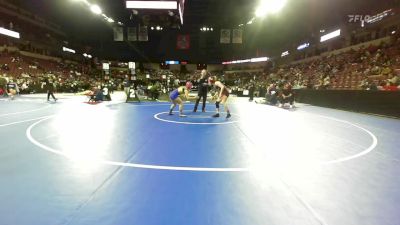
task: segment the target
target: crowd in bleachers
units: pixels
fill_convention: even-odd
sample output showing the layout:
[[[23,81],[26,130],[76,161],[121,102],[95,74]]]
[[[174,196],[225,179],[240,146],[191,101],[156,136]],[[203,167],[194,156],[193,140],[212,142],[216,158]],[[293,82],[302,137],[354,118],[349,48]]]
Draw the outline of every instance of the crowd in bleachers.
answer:
[[[399,90],[400,80],[400,39],[395,39],[390,43],[382,43],[378,46],[364,46],[357,50],[352,50],[342,53],[323,57],[302,63],[282,65],[262,72],[240,72],[230,73],[222,71],[211,72],[218,76],[236,93],[245,90],[254,89],[257,96],[264,96],[269,86],[274,82],[279,87],[286,83],[290,83],[293,89],[309,89],[368,90]],[[0,76],[18,84],[21,93],[31,93],[44,92],[43,81],[49,78],[54,79],[57,92],[79,92],[103,85],[109,85],[111,89],[123,89],[126,83],[139,85],[144,90],[156,87],[159,91],[166,92],[183,82],[190,80],[195,82],[199,75],[198,71],[188,73],[177,71],[142,69],[137,69],[135,82],[131,80],[129,70],[112,70],[110,75],[104,75],[102,70],[86,64],[47,60],[25,56],[18,53],[10,53],[4,50],[0,55]]]
[[[365,46],[357,50],[352,50],[336,55],[331,55],[310,61],[302,63],[280,66],[268,72],[249,73],[247,72],[225,75],[225,79],[234,80],[230,82],[234,89],[249,89],[250,86],[256,86],[256,90],[266,89],[272,83],[282,84],[287,82],[291,83],[293,89],[317,89],[321,90],[325,89],[342,90],[399,90],[400,80],[400,39],[395,39],[389,44],[382,43],[378,46]]]
[[[83,89],[88,89],[96,83],[101,82],[101,78],[91,77],[89,75],[91,70],[90,66],[78,64],[62,62],[58,62],[24,56],[18,53],[9,53],[5,51],[0,53],[0,76],[10,82],[15,82],[18,86],[21,93],[33,93],[44,92],[43,83],[47,79],[53,79],[56,87],[59,92],[77,92]]]

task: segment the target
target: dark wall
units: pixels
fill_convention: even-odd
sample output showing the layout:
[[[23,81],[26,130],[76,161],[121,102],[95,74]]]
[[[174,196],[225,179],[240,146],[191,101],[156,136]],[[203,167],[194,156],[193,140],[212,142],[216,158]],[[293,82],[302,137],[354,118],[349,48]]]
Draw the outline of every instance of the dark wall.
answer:
[[[332,108],[342,109],[351,111],[369,113],[390,116],[400,118],[400,91],[395,92],[381,91],[367,91],[345,90],[296,90],[296,100],[297,102]]]

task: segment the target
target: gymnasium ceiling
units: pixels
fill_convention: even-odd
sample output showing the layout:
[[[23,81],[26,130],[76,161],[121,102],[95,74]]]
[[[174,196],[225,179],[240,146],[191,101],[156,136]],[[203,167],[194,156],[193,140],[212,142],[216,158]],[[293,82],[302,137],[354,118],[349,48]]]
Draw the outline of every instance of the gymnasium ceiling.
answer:
[[[245,26],[245,31],[248,37],[246,45],[238,50],[243,54],[254,55],[255,48],[268,55],[278,54],[283,50],[296,43],[300,43],[309,39],[311,35],[319,35],[319,29],[329,30],[347,22],[349,14],[372,14],[391,7],[400,5],[399,0],[296,0],[288,0],[288,3],[280,13],[274,16],[267,17],[262,20],[258,19],[254,24]],[[161,52],[163,44],[172,45],[164,37],[170,38],[170,30],[176,33],[191,34],[192,49],[192,55],[199,55],[198,51],[204,51],[208,48],[219,48],[219,28],[236,28],[240,24],[244,24],[254,17],[254,13],[258,0],[186,0],[185,6],[184,25],[178,29],[170,28],[173,24],[179,24],[179,19],[171,17],[166,12],[151,16],[151,24],[165,26],[163,32],[149,34],[151,41],[141,46],[136,46],[134,52],[139,48],[142,54],[151,51]],[[112,31],[109,25],[80,4],[74,0],[7,0],[13,3],[30,10],[61,25],[66,33],[88,45],[92,45],[97,48],[112,44]],[[105,14],[123,23],[127,26],[132,26],[144,22],[144,18],[148,19],[144,12],[133,12],[125,8],[124,0],[92,0],[91,3],[96,3],[102,7]],[[204,26],[213,27],[215,31],[205,34],[199,29]],[[221,55],[214,59],[225,58],[220,50],[214,52]],[[153,57],[168,57],[163,52]]]

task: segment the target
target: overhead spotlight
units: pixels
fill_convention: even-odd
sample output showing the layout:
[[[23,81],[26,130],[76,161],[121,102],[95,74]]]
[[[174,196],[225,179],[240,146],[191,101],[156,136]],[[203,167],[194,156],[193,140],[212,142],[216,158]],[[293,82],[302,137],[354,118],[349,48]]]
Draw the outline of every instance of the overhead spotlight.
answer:
[[[206,31],[206,27],[203,27],[203,31]]]
[[[160,30],[160,26],[158,26],[157,25],[156,30]]]
[[[174,12],[170,11],[168,11],[168,15],[172,17],[173,15],[174,17]]]
[[[270,8],[269,12],[272,13],[276,13],[282,10],[285,6],[287,2],[287,0],[269,0],[271,1],[267,1]]]
[[[267,11],[263,8],[259,6],[259,8],[257,8],[255,13],[257,17],[262,17],[266,15],[267,13]]]
[[[203,28],[200,28],[200,31],[203,31]]]
[[[211,31],[213,31],[213,28],[210,28]]]
[[[93,57],[91,55],[87,55],[87,57],[91,59]]]
[[[250,20],[250,21],[246,23],[249,25],[253,23],[253,20]]]
[[[392,31],[391,35],[392,33],[392,35],[396,34],[396,33],[395,29],[394,31]]]
[[[278,12],[286,5],[287,1],[288,0],[262,0],[260,4],[257,8],[255,13],[257,17],[263,17],[267,15],[268,14],[273,14]]]
[[[209,28],[206,28],[207,31],[209,31]]]
[[[72,0],[76,2],[81,2],[89,6],[90,6],[90,3],[86,0]]]
[[[119,25],[123,25],[123,23],[122,22],[118,22]]]
[[[97,5],[91,5],[91,7],[90,8],[93,13],[98,14],[102,14],[102,12],[101,8]]]
[[[82,55],[85,57],[89,56],[85,53]]]
[[[115,21],[111,18],[109,18],[106,20],[110,23],[113,23]]]
[[[163,30],[163,27],[159,28],[162,30]]]
[[[154,30],[154,27],[151,27],[151,30]]]
[[[238,25],[239,27],[244,26],[244,24],[240,24]]]

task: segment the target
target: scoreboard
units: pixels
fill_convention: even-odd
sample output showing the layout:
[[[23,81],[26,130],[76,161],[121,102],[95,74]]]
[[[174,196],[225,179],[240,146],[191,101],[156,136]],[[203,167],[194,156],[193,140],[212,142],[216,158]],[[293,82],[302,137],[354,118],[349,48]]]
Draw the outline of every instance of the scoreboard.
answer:
[[[143,10],[147,13],[144,13],[148,15],[167,12],[172,14],[171,16],[175,14],[175,15],[179,15],[179,19],[182,26],[184,21],[183,21],[185,5],[186,0],[173,0],[157,1],[153,0],[149,1],[132,1],[128,0],[127,2],[126,0],[126,8],[129,9],[139,10]]]

